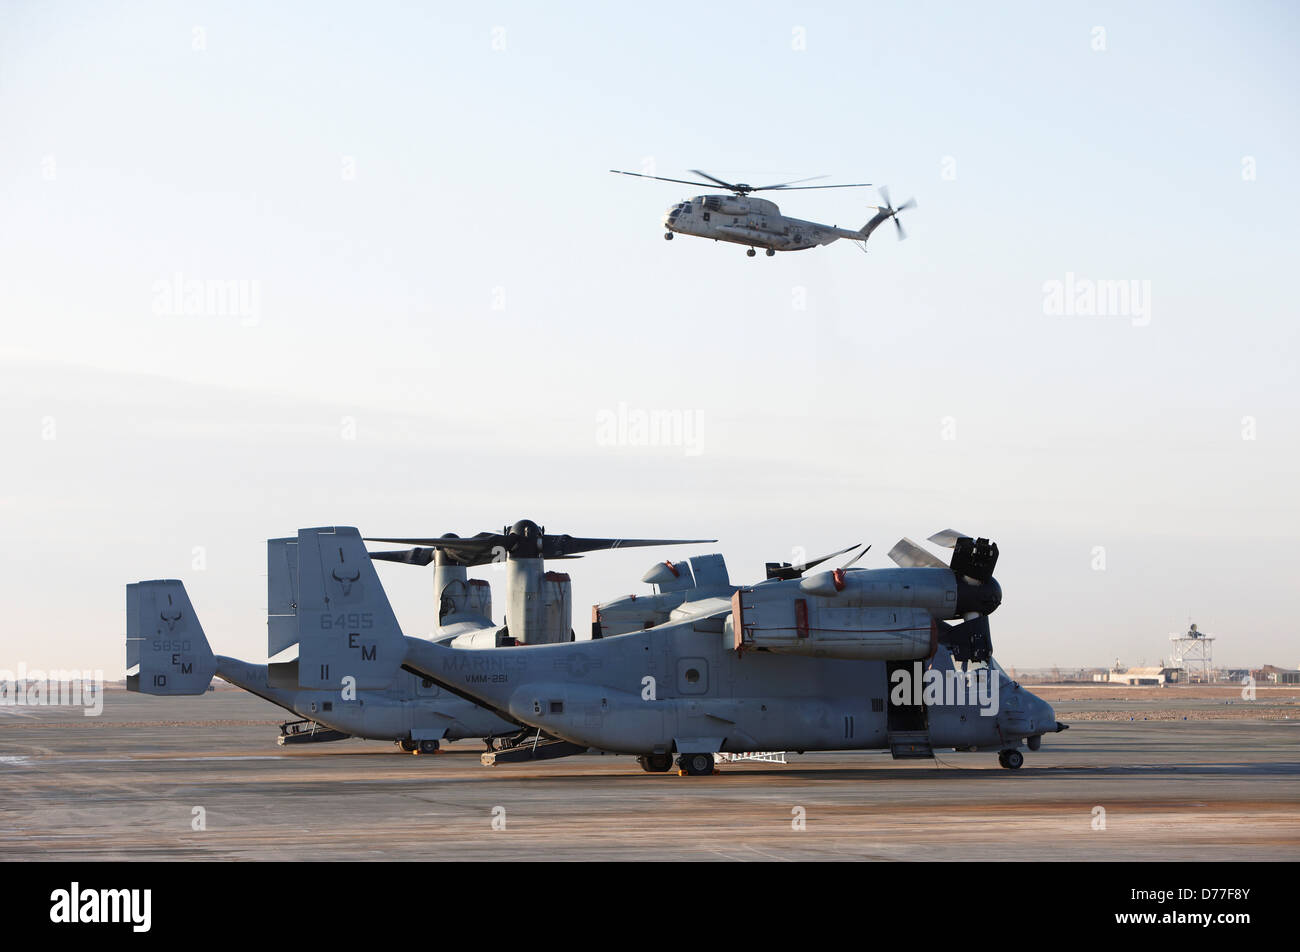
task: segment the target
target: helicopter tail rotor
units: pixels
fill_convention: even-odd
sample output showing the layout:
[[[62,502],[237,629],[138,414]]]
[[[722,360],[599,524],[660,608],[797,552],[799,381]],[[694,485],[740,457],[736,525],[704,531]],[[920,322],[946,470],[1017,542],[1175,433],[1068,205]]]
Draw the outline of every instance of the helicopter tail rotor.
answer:
[[[915,199],[908,199],[897,207],[893,207],[887,187],[881,186],[879,190],[885,205],[879,206],[871,206],[877,210],[877,214],[859,231],[864,251],[866,239],[881,225],[890,220],[894,223],[899,240],[906,239],[906,233],[898,217],[899,213],[916,207]]]

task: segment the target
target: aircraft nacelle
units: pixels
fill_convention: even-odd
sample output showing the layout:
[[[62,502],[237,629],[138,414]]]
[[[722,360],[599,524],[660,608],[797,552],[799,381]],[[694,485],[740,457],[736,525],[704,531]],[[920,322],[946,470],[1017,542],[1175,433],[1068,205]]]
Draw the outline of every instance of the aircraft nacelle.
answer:
[[[631,595],[593,606],[592,613],[592,638],[610,637],[657,626],[670,620],[672,611],[686,601],[691,593],[679,591],[645,596]]]
[[[808,595],[795,584],[766,584],[737,591],[732,599],[732,612],[727,624],[732,634],[732,646],[739,652],[762,649],[785,654],[852,660],[914,660],[932,657],[938,644],[938,626],[926,608],[901,605],[872,605]]]
[[[439,622],[444,625],[459,617],[468,616],[491,618],[492,612],[492,601],[490,584],[487,580],[466,578],[449,581],[441,590],[439,597]]]
[[[550,644],[573,641],[571,587],[571,580],[567,574],[545,570],[541,558],[510,559],[506,563],[507,597],[506,625],[510,636],[520,644]]]
[[[994,596],[995,582],[973,584],[959,579],[952,571],[942,568],[902,568],[898,569],[853,569],[816,573],[797,582],[800,591],[807,595],[833,600],[842,605],[915,607],[924,609],[936,618],[960,618],[977,603],[991,611],[1000,603],[1000,587]]]
[[[643,575],[642,581],[656,587],[657,591],[649,596],[629,595],[593,606],[592,617],[592,637],[598,638],[624,634],[666,623],[672,619],[674,611],[686,603],[713,596],[729,596],[736,587],[731,584],[723,555],[714,553],[676,562],[670,560],[656,563]]]

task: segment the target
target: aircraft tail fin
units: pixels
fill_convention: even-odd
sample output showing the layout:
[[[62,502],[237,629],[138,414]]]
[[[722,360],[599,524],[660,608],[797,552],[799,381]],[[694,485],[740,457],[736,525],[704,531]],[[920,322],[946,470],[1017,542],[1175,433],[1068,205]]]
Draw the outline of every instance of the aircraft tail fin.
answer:
[[[298,676],[301,687],[338,689],[346,678],[352,678],[351,687],[358,689],[384,689],[393,683],[405,658],[405,639],[358,529],[350,527],[328,527],[299,530],[297,549],[298,599],[296,610],[299,648]]]
[[[297,607],[299,599],[298,541],[296,537],[267,539],[268,571],[268,658],[272,658],[298,643],[298,628]]]
[[[182,582],[178,580],[150,580],[127,585],[127,687],[129,691],[158,695],[191,695],[205,693],[216,671],[216,661]]]

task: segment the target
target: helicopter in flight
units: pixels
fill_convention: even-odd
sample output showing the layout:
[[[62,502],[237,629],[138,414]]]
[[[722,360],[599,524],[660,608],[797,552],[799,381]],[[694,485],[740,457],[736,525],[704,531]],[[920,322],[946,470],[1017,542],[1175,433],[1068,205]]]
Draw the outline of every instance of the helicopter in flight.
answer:
[[[895,208],[884,185],[879,190],[885,205],[872,206],[878,213],[857,231],[785,216],[774,202],[751,196],[754,192],[812,189],[869,187],[870,183],[834,185],[799,185],[825,176],[761,186],[727,182],[699,170],[689,170],[708,182],[685,180],[611,169],[612,173],[690,185],[716,185],[728,190],[731,194],[700,195],[674,204],[664,213],[665,240],[672,240],[676,233],[748,245],[747,256],[754,257],[758,248],[764,248],[767,256],[774,256],[777,251],[797,251],[829,244],[842,238],[856,241],[865,253],[867,239],[884,221],[893,220],[900,240],[907,237],[898,218],[899,213],[916,206],[912,198]]]

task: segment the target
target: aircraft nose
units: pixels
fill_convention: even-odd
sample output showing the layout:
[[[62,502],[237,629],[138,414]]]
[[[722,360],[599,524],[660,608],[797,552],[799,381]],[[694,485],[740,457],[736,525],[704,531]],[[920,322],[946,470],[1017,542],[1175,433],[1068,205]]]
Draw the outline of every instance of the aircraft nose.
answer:
[[[1053,707],[1043,699],[1031,694],[1032,700],[1029,711],[1034,730],[1046,732],[1055,731],[1057,723]]]

